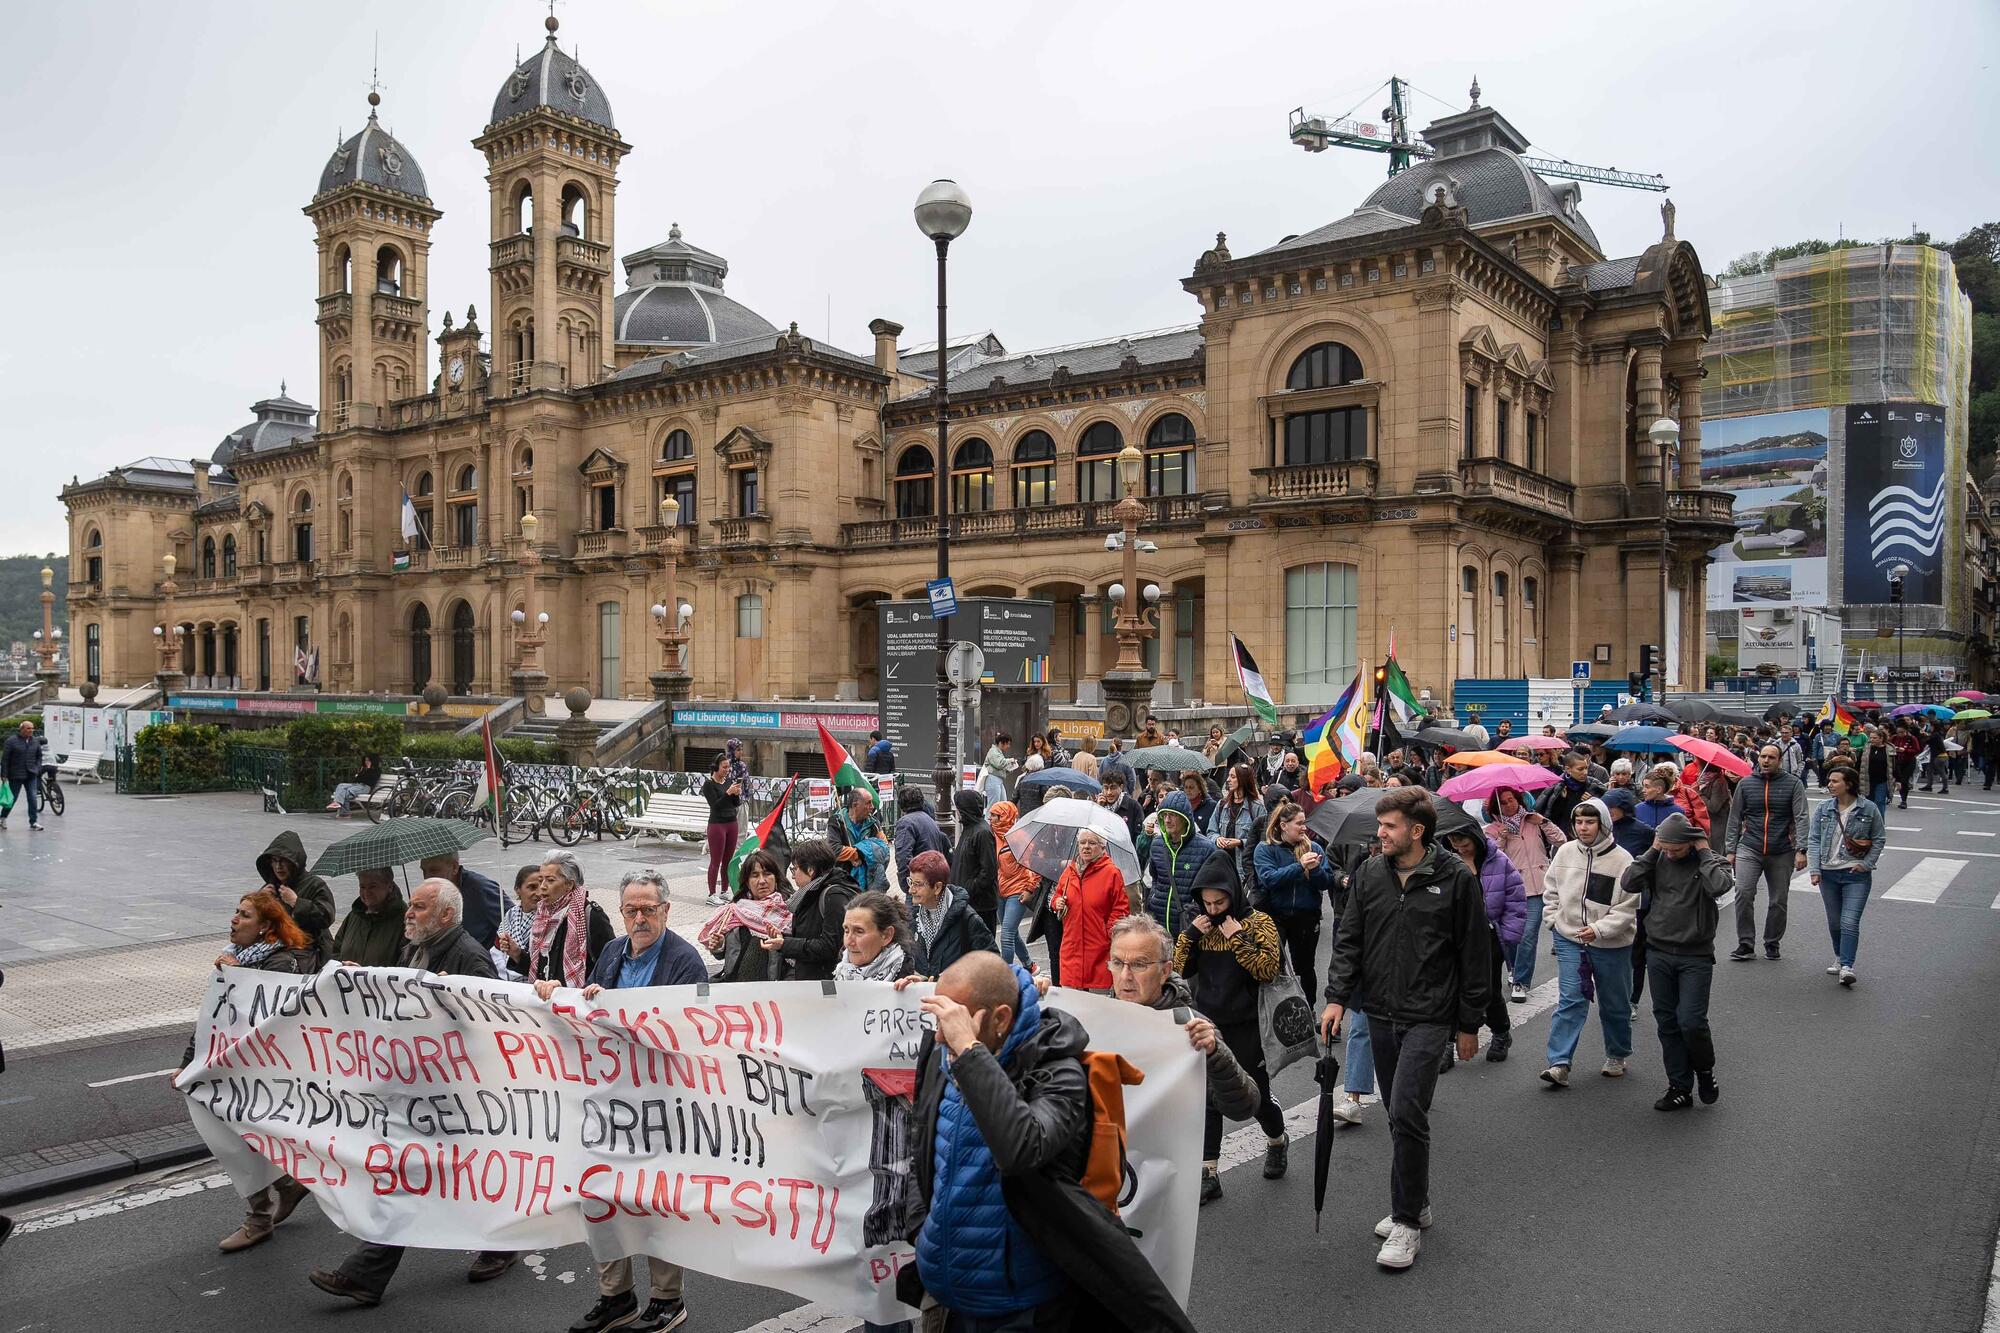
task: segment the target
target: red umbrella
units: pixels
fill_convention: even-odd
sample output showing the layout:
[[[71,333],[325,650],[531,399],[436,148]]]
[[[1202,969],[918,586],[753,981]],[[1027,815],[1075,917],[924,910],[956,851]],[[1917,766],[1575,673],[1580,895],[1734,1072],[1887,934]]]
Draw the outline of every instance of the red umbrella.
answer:
[[[1537,735],[1525,735],[1504,740],[1497,748],[1501,751],[1511,753],[1523,751],[1566,751],[1573,748],[1573,743],[1560,737]]]
[[[1882,704],[1872,699],[1856,699],[1848,702],[1847,706],[1852,709],[1873,710],[1878,710],[1882,708]]]
[[[1718,744],[1688,736],[1675,735],[1668,738],[1669,743],[1676,748],[1702,761],[1739,777],[1747,776],[1752,770],[1751,763]]]

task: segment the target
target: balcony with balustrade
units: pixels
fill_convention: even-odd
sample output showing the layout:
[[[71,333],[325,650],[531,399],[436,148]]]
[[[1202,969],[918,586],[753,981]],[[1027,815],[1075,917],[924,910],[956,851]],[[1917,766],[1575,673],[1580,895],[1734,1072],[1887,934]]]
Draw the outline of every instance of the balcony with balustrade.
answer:
[[[952,542],[1009,541],[1043,537],[1073,537],[1107,533],[1120,528],[1113,502],[1083,502],[1070,504],[998,509],[951,515],[947,535]],[[935,542],[938,534],[938,518],[931,516],[851,522],[842,526],[842,544],[848,547],[884,547]],[[1140,525],[1147,532],[1172,527],[1198,527],[1203,520],[1203,497],[1199,495],[1145,497],[1142,501],[1149,512]]]
[[[627,552],[630,542],[630,534],[624,529],[579,531],[575,536],[574,552],[577,559],[607,559],[622,558]]]
[[[1374,494],[1377,477],[1377,461],[1365,458],[1315,464],[1299,464],[1252,468],[1251,473],[1263,484],[1263,495],[1252,497],[1253,508],[1268,504],[1353,498],[1366,499]]]
[[[723,545],[768,544],[772,531],[772,517],[766,513],[753,514],[720,518],[710,521],[715,531],[717,543]]]
[[[1512,462],[1494,458],[1462,460],[1458,466],[1461,489],[1470,502],[1492,501],[1535,510],[1565,519],[1575,517],[1576,493],[1574,486]]]
[[[436,571],[457,570],[471,570],[480,566],[482,551],[478,545],[455,545],[435,548],[427,554],[431,557],[431,568]]]

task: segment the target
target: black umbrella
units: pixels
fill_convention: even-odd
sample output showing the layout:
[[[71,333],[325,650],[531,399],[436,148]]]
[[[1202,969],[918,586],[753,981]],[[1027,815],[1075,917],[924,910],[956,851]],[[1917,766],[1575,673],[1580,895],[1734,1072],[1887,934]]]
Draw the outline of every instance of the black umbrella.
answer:
[[[1780,702],[1770,706],[1761,717],[1763,722],[1777,722],[1780,716],[1786,714],[1797,715],[1800,710],[1798,705],[1794,702]]]
[[[1718,724],[1739,727],[1752,727],[1758,725],[1762,719],[1751,713],[1721,709],[1716,709],[1716,716],[1711,720]]]
[[[1682,720],[1665,708],[1650,703],[1637,702],[1612,710],[1609,719],[1618,722],[1633,722],[1659,725],[1676,726]]]
[[[1715,721],[1718,716],[1718,710],[1707,702],[1691,698],[1667,702],[1665,708],[1682,721],[1700,723]]]
[[[1334,1132],[1334,1099],[1339,1091],[1339,1063],[1330,1048],[1316,1061],[1315,1080],[1320,1086],[1314,1157],[1314,1187],[1315,1233],[1319,1233],[1330,1169],[1330,1161]]]
[[[1434,747],[1447,747],[1459,751],[1470,751],[1485,748],[1479,741],[1464,730],[1436,725],[1427,725],[1418,730],[1412,739],[1415,744]]]
[[[1619,728],[1608,723],[1592,723],[1571,728],[1565,734],[1573,740],[1585,741],[1590,740],[1607,740],[1616,734]]]
[[[1376,806],[1382,794],[1379,790],[1364,788],[1333,798],[1319,801],[1311,807],[1307,815],[1307,827],[1328,846],[1345,845],[1364,845],[1373,839],[1377,832]]]

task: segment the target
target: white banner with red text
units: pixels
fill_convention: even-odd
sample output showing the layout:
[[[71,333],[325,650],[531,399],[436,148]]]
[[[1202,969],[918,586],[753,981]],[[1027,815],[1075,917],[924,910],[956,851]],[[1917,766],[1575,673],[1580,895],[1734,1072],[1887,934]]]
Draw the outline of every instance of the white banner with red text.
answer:
[[[543,1003],[527,985],[389,969],[332,968],[309,978],[224,968],[213,979],[197,1025],[196,1060],[177,1078],[196,1127],[245,1196],[287,1172],[309,1188],[333,1223],[358,1240],[439,1248],[528,1250],[585,1242],[599,1260],[644,1253],[728,1280],[770,1287],[879,1323],[912,1317],[894,1298],[896,1272],[915,1258],[902,1230],[911,1150],[909,1128],[926,984],[897,993],[884,983],[772,983],[605,991],[589,1002],[568,990]],[[1145,1075],[1124,1093],[1133,1197],[1120,1211],[1144,1254],[1184,1304],[1193,1264],[1205,1067],[1171,1016],[1098,996],[1057,989],[1046,1000],[1082,1021],[1096,1050],[1119,1052]]]

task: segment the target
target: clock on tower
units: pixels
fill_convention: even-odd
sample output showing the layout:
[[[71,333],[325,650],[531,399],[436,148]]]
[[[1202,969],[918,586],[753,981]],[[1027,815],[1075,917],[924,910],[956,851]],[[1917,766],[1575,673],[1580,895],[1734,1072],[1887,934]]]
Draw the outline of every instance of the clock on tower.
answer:
[[[476,321],[476,308],[468,307],[464,325],[455,328],[449,313],[444,316],[443,329],[438,338],[440,362],[436,389],[445,412],[452,413],[471,410],[483,395],[485,382],[485,359],[480,347],[481,333]]]

